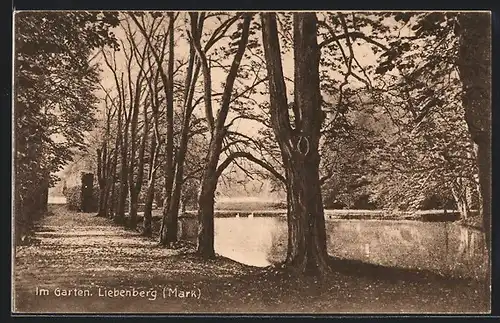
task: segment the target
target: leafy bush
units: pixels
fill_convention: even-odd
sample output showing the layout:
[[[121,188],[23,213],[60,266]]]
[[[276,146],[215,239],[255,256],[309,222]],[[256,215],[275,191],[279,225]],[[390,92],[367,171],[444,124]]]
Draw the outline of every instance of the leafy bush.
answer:
[[[72,186],[74,187],[69,187],[65,189],[64,194],[66,198],[66,205],[69,210],[81,211],[81,186]],[[99,188],[94,185],[92,198],[91,203],[91,208],[92,212],[96,212],[98,210],[99,194]]]

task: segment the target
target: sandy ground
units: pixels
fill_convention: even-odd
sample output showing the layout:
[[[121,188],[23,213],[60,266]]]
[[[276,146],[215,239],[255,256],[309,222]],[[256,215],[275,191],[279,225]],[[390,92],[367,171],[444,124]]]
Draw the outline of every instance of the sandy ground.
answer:
[[[479,281],[450,279],[404,270],[372,266],[354,262],[332,261],[334,272],[321,282],[313,277],[290,277],[287,273],[268,268],[263,269],[244,265],[222,257],[205,263],[192,254],[193,246],[186,244],[175,250],[161,249],[154,240],[142,237],[136,232],[126,230],[113,224],[111,220],[96,217],[91,214],[68,212],[63,205],[50,205],[50,212],[37,227],[32,244],[16,248],[14,267],[14,312],[30,313],[245,313],[489,313],[489,293]]]

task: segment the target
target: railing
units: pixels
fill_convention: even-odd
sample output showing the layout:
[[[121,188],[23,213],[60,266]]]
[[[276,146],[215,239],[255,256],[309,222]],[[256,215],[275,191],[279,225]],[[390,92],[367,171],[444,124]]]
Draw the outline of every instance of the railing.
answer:
[[[459,219],[460,215],[458,211],[454,210],[424,210],[409,212],[381,210],[324,210],[325,219],[392,219],[399,220],[404,219],[413,220],[436,221],[453,221]],[[255,217],[278,216],[286,216],[288,210],[284,209],[264,210],[243,211],[239,210],[214,210],[215,217]],[[196,216],[197,210],[189,210],[185,212],[184,217],[192,217]]]

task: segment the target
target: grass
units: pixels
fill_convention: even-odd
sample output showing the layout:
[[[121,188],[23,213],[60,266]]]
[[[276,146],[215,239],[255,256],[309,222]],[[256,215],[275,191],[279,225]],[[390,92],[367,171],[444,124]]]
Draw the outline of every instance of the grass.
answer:
[[[108,219],[98,218],[90,214],[69,212],[62,206],[50,206],[52,215],[45,217],[37,227],[33,244],[16,247],[14,279],[16,312],[97,313],[376,313],[483,313],[489,311],[489,295],[483,283],[472,280],[459,280],[435,275],[431,273],[369,265],[361,262],[331,259],[332,273],[322,280],[312,277],[295,277],[280,269],[271,267],[261,268],[244,265],[220,256],[210,261],[202,261],[193,254],[194,246],[188,243],[181,244],[176,250],[159,248],[155,240],[142,237],[136,232],[129,231],[115,225]],[[106,290],[134,288],[145,291],[156,291],[158,296],[154,300],[143,297],[112,298],[99,296],[99,289]],[[58,296],[54,294],[57,289],[88,289],[93,296]],[[175,290],[195,291],[196,297],[181,298],[173,296],[164,298],[162,294],[170,289]],[[36,287],[49,290],[49,295],[35,295]]]

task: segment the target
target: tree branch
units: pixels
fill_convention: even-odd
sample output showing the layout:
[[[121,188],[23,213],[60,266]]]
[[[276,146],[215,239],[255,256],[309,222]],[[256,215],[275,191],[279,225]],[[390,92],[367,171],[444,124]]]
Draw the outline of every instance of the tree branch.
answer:
[[[320,49],[321,48],[326,46],[341,39],[352,38],[354,41],[358,38],[365,40],[366,42],[377,46],[385,51],[389,50],[385,45],[369,37],[363,33],[358,31],[354,32],[346,32],[341,35],[336,35],[333,29],[326,22],[322,21],[318,21],[318,25],[327,28],[330,33],[333,37],[323,40],[319,45]]]
[[[232,62],[232,64],[226,80],[224,91],[222,98],[221,108],[218,113],[217,120],[217,128],[222,129],[224,126],[225,122],[230,106],[232,93],[235,79],[236,79],[241,60],[247,46],[249,35],[249,29],[251,21],[252,15],[251,13],[246,13],[244,16],[244,20],[242,26],[241,36],[237,50]]]
[[[262,34],[266,64],[269,80],[270,98],[271,108],[270,106],[271,122],[274,126],[275,131],[278,136],[283,138],[288,150],[292,150],[291,135],[291,131],[290,118],[288,110],[288,103],[286,95],[286,86],[284,78],[279,41],[277,28],[276,17],[276,13],[261,13],[262,29]]]
[[[195,49],[198,56],[200,60],[202,69],[204,84],[204,89],[205,111],[206,117],[210,132],[213,132],[214,126],[214,120],[212,104],[212,94],[211,73],[206,54],[201,48],[200,37],[196,37],[197,27],[196,23],[197,19],[197,13],[190,13],[191,21],[191,32],[187,32],[189,38]]]
[[[222,173],[231,163],[231,162],[237,158],[245,158],[250,161],[251,161],[260,166],[268,171],[273,175],[279,180],[284,183],[286,183],[285,178],[279,173],[270,165],[264,161],[257,158],[251,154],[247,152],[234,152],[227,157],[218,167],[215,175],[219,178]]]

